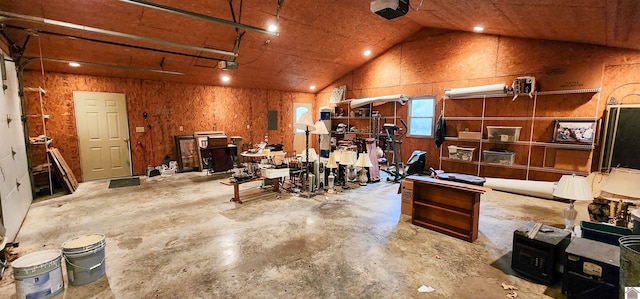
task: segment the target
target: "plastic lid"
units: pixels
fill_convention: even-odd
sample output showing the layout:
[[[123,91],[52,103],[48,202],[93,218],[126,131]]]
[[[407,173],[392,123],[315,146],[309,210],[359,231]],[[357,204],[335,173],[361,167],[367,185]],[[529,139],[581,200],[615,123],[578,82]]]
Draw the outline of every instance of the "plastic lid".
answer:
[[[78,248],[79,248],[91,245],[96,243],[99,242],[105,238],[106,237],[102,234],[93,234],[89,235],[86,235],[78,237],[75,238],[67,241],[62,244],[63,249]]]
[[[25,268],[34,266],[42,264],[53,260],[61,256],[60,250],[54,249],[47,250],[39,251],[30,253],[19,258],[12,262],[11,265],[15,268]]]

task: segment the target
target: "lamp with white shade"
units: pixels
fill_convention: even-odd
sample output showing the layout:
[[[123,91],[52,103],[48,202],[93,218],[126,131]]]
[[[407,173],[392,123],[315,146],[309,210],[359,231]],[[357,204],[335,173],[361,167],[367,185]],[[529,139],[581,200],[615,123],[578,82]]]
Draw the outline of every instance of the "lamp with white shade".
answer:
[[[610,201],[610,217],[616,225],[626,226],[628,222],[628,207],[629,203],[625,201],[640,199],[640,187],[637,185],[640,181],[640,170],[625,168],[612,168],[611,171],[606,180],[601,187],[601,190],[608,193],[613,194],[613,197],[602,196],[606,199]]]
[[[354,160],[355,152],[347,151],[340,151],[340,155],[339,164],[344,166],[345,169],[344,182],[343,188],[348,188],[348,186],[347,182],[349,178],[348,174],[350,166],[352,166],[355,162]]]
[[[366,174],[367,172],[366,168],[373,167],[373,165],[367,153],[360,153],[358,157],[358,159],[355,164],[356,167],[360,167],[361,175],[360,173],[359,179],[360,185],[363,186],[367,185],[368,179]]]
[[[565,224],[565,230],[573,230],[577,216],[577,212],[574,207],[574,201],[578,200],[591,201],[593,200],[593,195],[590,187],[585,177],[573,175],[563,175],[560,179],[555,188],[552,195],[558,198],[569,200],[569,206],[562,212]]]
[[[330,170],[328,177],[328,192],[330,193],[334,193],[334,188],[335,176],[333,173],[333,169],[338,168],[338,166],[336,162],[336,156],[335,152],[331,152],[329,156],[329,160],[326,166],[326,168]]]

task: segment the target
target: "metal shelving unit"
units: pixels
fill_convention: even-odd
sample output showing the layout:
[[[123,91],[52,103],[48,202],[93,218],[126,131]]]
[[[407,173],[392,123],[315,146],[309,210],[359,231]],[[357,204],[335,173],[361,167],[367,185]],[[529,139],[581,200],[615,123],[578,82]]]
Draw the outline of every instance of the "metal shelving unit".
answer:
[[[45,136],[45,142],[29,142],[29,146],[30,160],[31,158],[33,149],[32,146],[44,146],[45,150],[46,163],[44,164],[32,166],[30,171],[32,178],[32,182],[34,182],[33,177],[35,175],[46,171],[48,175],[48,180],[49,184],[48,186],[50,195],[53,195],[53,184],[52,177],[51,164],[48,153],[49,149],[49,145],[51,144],[52,140],[48,137],[46,129],[46,122],[48,118],[49,120],[49,115],[44,114],[43,95],[47,93],[43,88],[39,87],[35,88],[24,88],[24,91],[37,92],[39,97],[40,111],[40,115],[35,115],[41,118],[43,130],[43,136]]]
[[[533,92],[530,94],[519,94],[518,96],[527,95],[533,102],[533,107],[530,116],[502,117],[504,116],[485,116],[486,108],[486,102],[488,98],[503,98],[516,96],[512,94],[477,96],[472,97],[458,98],[456,99],[482,99],[482,112],[481,116],[457,116],[449,117],[444,114],[445,110],[447,97],[443,97],[443,114],[446,121],[481,121],[481,133],[485,134],[485,121],[530,121],[529,130],[529,141],[501,142],[491,141],[487,139],[462,139],[455,137],[446,137],[445,141],[477,142],[479,146],[478,155],[479,160],[482,156],[483,144],[507,144],[528,147],[526,165],[505,165],[481,162],[480,161],[463,161],[451,159],[443,155],[443,146],[440,150],[440,168],[442,168],[442,161],[448,161],[458,163],[477,165],[477,171],[476,175],[480,175],[481,167],[485,166],[490,167],[500,167],[526,170],[526,179],[528,180],[530,171],[548,172],[562,174],[575,174],[588,175],[588,173],[583,172],[558,169],[551,167],[543,167],[531,166],[532,149],[535,147],[544,147],[544,160],[546,160],[547,152],[547,148],[589,151],[593,151],[596,145],[595,140],[590,144],[577,144],[557,143],[537,141],[533,140],[535,124],[536,121],[567,120],[574,119],[577,117],[558,117],[536,116],[536,112],[538,96],[592,93],[599,93],[601,89],[587,89],[556,91]],[[592,120],[599,120],[596,108],[593,117],[580,117],[581,119]],[[600,99],[598,95],[598,105]]]

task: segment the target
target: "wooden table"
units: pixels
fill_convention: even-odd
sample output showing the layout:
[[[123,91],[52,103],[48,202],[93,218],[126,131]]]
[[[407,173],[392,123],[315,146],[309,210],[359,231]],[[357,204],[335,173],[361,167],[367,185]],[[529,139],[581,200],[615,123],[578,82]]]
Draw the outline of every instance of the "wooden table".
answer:
[[[243,203],[240,198],[240,194],[239,185],[241,184],[258,181],[262,181],[269,178],[263,177],[254,178],[249,180],[239,182],[235,182],[228,180],[224,180],[219,183],[229,186],[233,186],[234,190],[234,196],[230,201],[234,202]],[[279,180],[275,178],[272,190],[278,193],[280,192],[279,187]],[[245,192],[243,195],[244,197],[257,194],[265,192],[263,190],[259,190],[252,192]]]
[[[476,241],[478,234],[478,227],[480,200],[481,194],[491,190],[491,189],[474,185],[417,176],[412,176],[408,178],[414,181],[413,191],[413,204],[412,223],[439,232],[470,242]]]

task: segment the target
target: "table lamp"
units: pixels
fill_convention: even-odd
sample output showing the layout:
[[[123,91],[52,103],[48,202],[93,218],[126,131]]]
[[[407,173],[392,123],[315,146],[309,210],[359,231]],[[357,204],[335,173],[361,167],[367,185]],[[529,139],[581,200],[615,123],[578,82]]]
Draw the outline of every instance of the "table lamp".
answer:
[[[344,182],[343,188],[345,189],[349,188],[347,182],[349,179],[348,172],[349,174],[349,167],[354,164],[354,157],[355,153],[350,151],[342,151],[340,155],[340,159],[339,163],[340,165],[344,165],[345,169]]]
[[[369,157],[368,153],[359,153],[358,159],[355,164],[356,167],[361,167],[360,172],[359,181],[361,186],[366,186],[367,184],[368,179],[366,174],[367,172],[366,168],[373,167],[373,165]]]
[[[640,187],[637,185],[640,181],[640,170],[624,168],[612,168],[606,180],[602,185],[600,190],[613,194],[613,197],[602,196],[606,199],[610,201],[610,218],[613,218],[616,225],[626,226],[628,221],[627,213],[628,203],[623,202],[626,200],[635,199],[640,199]],[[613,202],[618,202],[617,204],[613,204]]]
[[[336,162],[336,156],[335,152],[331,152],[329,156],[329,160],[327,164],[326,163],[326,168],[330,170],[328,177],[328,192],[330,193],[334,193],[334,187],[335,177],[333,173],[333,169],[337,168],[338,166]]]
[[[593,197],[591,189],[585,177],[573,175],[563,175],[557,184],[552,194],[554,197],[569,200],[569,204],[567,208],[563,210],[562,214],[563,214],[565,225],[565,230],[572,231],[575,224],[575,220],[577,216],[577,212],[574,208],[574,201],[579,200],[592,201]]]

